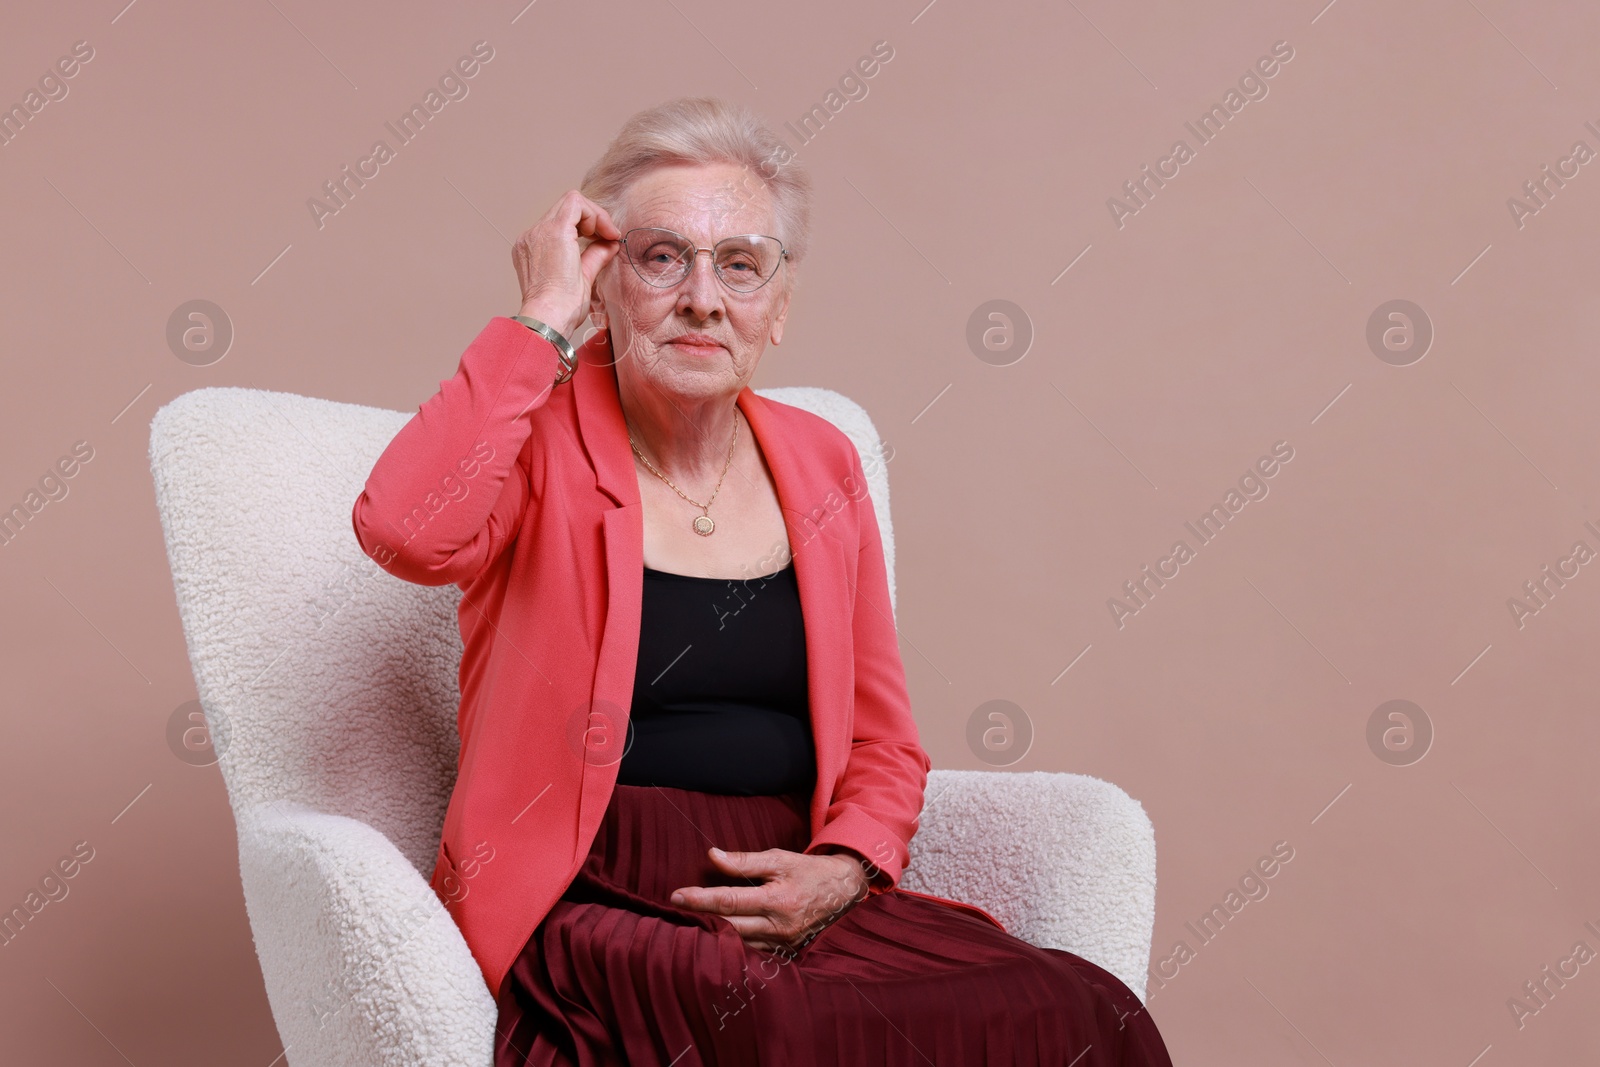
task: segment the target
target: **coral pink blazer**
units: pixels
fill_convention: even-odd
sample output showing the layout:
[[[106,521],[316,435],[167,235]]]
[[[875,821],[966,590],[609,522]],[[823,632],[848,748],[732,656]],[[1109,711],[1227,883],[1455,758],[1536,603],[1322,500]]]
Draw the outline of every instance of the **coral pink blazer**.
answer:
[[[460,756],[431,884],[452,914],[494,994],[534,929],[575,876],[590,846],[615,784],[634,681],[641,616],[643,528],[638,480],[620,406],[608,335],[599,334],[579,351],[580,365],[568,384],[551,386],[559,368],[555,346],[510,318],[494,317],[464,352],[457,371],[399,432],[377,461],[352,511],[353,528],[362,549],[390,574],[413,583],[461,587]],[[872,891],[888,891],[902,874],[921,809],[929,759],[919,744],[891,613],[880,533],[856,449],[842,430],[811,412],[766,399],[745,387],[736,400],[772,471],[790,539],[804,621],[810,708],[817,762],[808,853],[830,845],[853,850],[882,868]],[[738,607],[736,582],[729,591],[729,611]]]

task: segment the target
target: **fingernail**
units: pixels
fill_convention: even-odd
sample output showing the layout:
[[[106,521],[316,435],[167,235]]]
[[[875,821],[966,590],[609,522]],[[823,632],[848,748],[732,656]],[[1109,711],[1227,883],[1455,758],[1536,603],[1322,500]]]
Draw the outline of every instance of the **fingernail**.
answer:
[[[719,857],[725,857],[726,853],[719,848],[713,847],[710,851],[715,855]]]
[[[672,904],[681,906],[685,900],[684,895],[680,892],[674,892],[670,899]]]

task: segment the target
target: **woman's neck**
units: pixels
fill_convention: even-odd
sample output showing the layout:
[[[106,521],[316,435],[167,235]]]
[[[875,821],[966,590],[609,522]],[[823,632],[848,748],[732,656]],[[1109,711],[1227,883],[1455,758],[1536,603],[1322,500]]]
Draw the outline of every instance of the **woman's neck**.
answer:
[[[619,384],[619,398],[630,437],[657,469],[690,492],[702,481],[707,485],[715,484],[729,462],[730,445],[734,442],[736,417],[741,424],[746,422],[737,412],[736,397],[717,396],[686,402],[656,392],[649,396],[629,395]],[[740,446],[749,435],[747,424],[739,427]]]

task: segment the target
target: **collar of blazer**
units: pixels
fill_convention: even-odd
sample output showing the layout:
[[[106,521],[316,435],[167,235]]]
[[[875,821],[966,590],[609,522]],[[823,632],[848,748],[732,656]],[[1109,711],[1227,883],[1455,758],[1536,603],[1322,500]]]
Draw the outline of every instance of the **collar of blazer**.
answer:
[[[800,554],[801,539],[807,542],[819,533],[838,542],[838,537],[827,528],[825,503],[830,492],[847,497],[842,484],[833,484],[820,455],[807,455],[795,428],[769,402],[746,385],[735,399],[772,473],[795,556]],[[572,380],[580,437],[595,469],[598,487],[622,507],[640,504],[638,477],[620,404],[609,331],[592,336],[578,351],[579,370]]]

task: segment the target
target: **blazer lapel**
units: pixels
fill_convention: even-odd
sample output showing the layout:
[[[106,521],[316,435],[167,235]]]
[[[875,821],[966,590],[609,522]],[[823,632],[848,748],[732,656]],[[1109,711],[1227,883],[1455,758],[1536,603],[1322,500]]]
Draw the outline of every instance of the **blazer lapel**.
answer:
[[[580,438],[594,466],[598,486],[621,506],[639,503],[638,481],[619,398],[608,331],[595,335],[578,350],[579,365],[571,381],[577,413]],[[642,526],[639,556],[642,568]]]
[[[621,413],[608,332],[594,336],[578,350],[579,364],[572,381],[580,441],[593,466],[598,488],[619,505],[603,513],[603,557],[598,568],[605,574],[606,608],[592,688],[585,679],[581,688],[590,692],[590,728],[604,731],[601,736],[625,740],[637,662],[639,629],[642,615],[642,577],[643,513],[625,419]],[[624,746],[619,744],[602,749],[589,747],[587,731],[582,749],[585,755],[578,809],[578,841],[573,863],[580,865],[604,815],[614,785]]]
[[[746,386],[737,399],[772,473],[791,546],[804,624],[810,716],[817,765],[817,780],[811,804],[811,834],[821,829],[835,783],[848,760],[854,688],[852,623],[847,607],[852,599],[844,547],[827,525],[829,493],[844,499],[821,473],[818,457],[806,450],[805,443],[780,423],[771,403]]]

